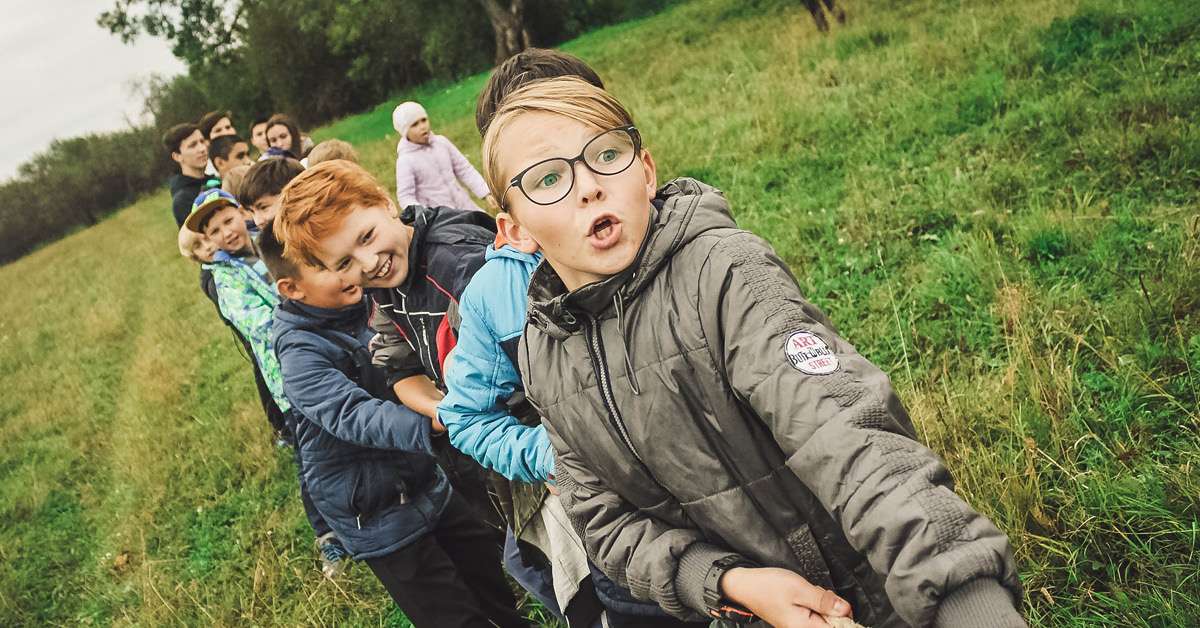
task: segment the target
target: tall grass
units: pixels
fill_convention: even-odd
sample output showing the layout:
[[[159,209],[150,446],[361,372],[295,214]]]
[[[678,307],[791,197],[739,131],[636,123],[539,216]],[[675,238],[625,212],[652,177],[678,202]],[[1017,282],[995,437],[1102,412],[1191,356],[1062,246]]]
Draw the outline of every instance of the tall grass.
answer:
[[[595,65],[612,90],[629,105],[664,176],[696,176],[725,190],[741,224],[771,239],[807,291],[863,353],[890,372],[925,441],[946,459],[967,499],[1007,531],[1018,553],[1031,625],[1200,626],[1200,291],[1200,73],[1200,7],[1192,2],[1022,0],[1000,3],[945,0],[847,3],[851,22],[819,38],[806,11],[787,3],[694,0],[652,17],[589,34],[565,46]],[[0,270],[0,443],[0,624],[406,625],[362,565],[336,584],[320,579],[288,456],[272,448],[245,360],[196,287],[196,269],[175,255],[168,198],[162,193]],[[479,147],[471,112],[483,76],[404,94],[425,102],[435,126],[475,159]],[[390,185],[395,143],[387,102],[372,113],[338,122],[316,134],[355,141],[365,164]]]

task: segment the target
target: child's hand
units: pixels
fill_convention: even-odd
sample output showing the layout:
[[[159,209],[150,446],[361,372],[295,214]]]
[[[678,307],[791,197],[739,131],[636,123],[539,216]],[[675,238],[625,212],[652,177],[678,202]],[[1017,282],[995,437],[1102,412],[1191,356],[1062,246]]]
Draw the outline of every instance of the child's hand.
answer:
[[[822,616],[847,617],[851,615],[850,605],[830,591],[814,585],[801,576],[791,571],[777,568],[752,568],[738,567],[730,570],[723,575],[720,582],[721,591],[726,598],[743,606],[768,624],[780,628],[825,628],[829,626]]]

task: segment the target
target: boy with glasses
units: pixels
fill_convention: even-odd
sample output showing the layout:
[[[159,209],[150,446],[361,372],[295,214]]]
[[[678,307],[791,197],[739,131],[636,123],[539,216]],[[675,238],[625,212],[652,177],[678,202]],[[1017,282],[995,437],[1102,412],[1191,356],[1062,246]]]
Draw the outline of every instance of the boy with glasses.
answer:
[[[489,125],[483,147],[487,184],[511,218],[500,226],[511,247],[546,256],[531,278],[529,322],[518,353],[527,397],[543,418],[556,453],[556,476],[564,505],[598,567],[641,599],[652,599],[677,617],[818,627],[851,614],[869,626],[1025,626],[1014,605],[1021,596],[1011,549],[1003,533],[954,494],[948,473],[938,457],[915,440],[910,420],[885,375],[837,335],[826,316],[801,296],[794,277],[766,242],[736,227],[722,194],[698,182],[681,178],[658,188],[655,164],[627,110],[606,92],[574,78],[533,82],[507,96]]]

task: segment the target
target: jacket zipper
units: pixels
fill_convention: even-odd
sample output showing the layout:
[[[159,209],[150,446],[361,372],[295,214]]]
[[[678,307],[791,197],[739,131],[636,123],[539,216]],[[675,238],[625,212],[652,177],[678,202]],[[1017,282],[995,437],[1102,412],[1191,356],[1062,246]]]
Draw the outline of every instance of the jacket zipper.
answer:
[[[589,317],[590,325],[585,332],[590,355],[599,384],[602,399],[606,407],[610,421],[619,434],[622,440],[637,460],[645,465],[643,460],[633,444],[615,402],[603,351],[600,332],[600,322],[594,317]]]
[[[423,365],[429,373],[438,373],[433,367],[432,357],[429,347],[429,340],[427,326],[424,319],[419,318],[420,328],[420,337],[416,343],[416,348]],[[412,317],[407,309],[406,296],[401,292],[402,302],[401,306],[409,326],[415,331],[416,327],[413,323]]]
[[[425,318],[419,319],[421,330],[422,343],[425,354],[422,359],[429,373],[437,373],[433,366],[433,362],[430,347],[431,340],[428,335],[428,331]]]

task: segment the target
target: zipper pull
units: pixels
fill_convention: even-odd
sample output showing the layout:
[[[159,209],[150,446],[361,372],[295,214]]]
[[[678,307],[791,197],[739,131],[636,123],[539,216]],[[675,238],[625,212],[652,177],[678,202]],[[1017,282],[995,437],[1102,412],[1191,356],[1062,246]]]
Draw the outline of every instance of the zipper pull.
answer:
[[[399,502],[401,505],[408,504],[409,500],[407,493],[401,492],[399,495]]]
[[[362,530],[361,521],[361,515],[356,515],[356,522],[358,530]]]

